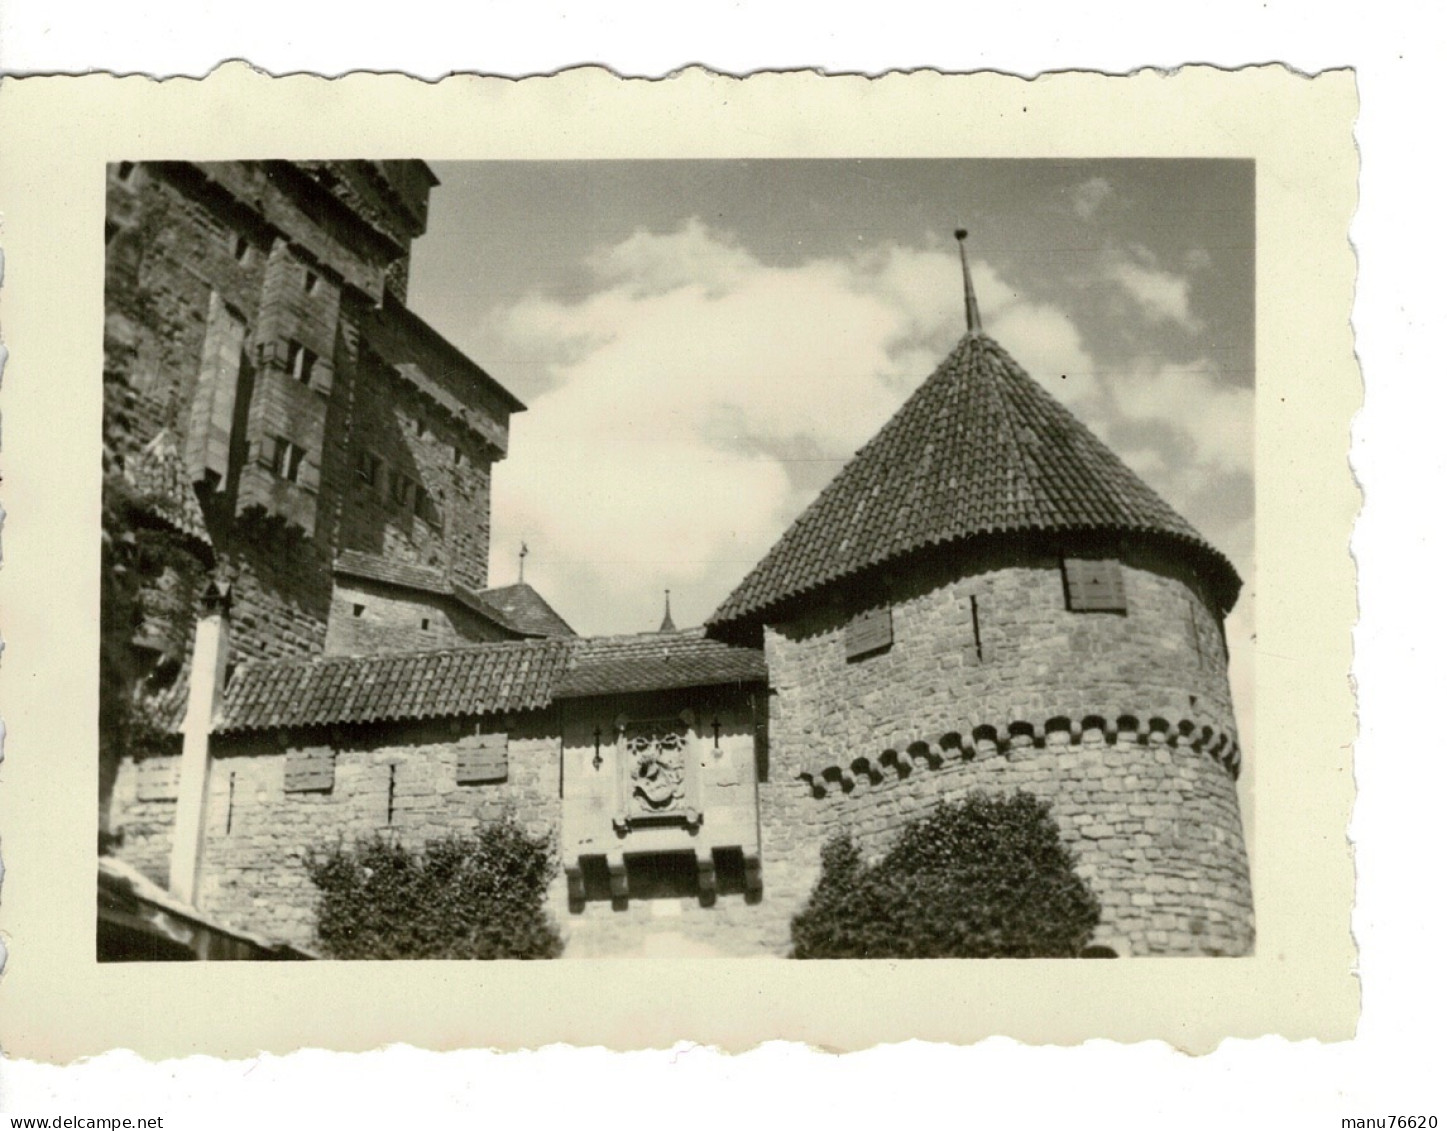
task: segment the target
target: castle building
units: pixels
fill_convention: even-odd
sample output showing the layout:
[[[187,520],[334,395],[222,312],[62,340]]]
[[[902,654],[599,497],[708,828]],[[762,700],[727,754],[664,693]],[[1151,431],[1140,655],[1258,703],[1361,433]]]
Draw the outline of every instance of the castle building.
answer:
[[[1115,954],[1244,954],[1252,947],[1252,906],[1235,783],[1239,761],[1222,623],[1242,584],[1231,565],[985,334],[970,291],[965,337],[875,437],[852,459],[701,628],[678,630],[667,603],[658,632],[583,639],[528,585],[487,588],[489,475],[520,403],[404,308],[407,241],[420,233],[431,176],[419,162],[113,168],[107,328],[108,449],[148,518],[220,580],[201,592],[148,575],[135,644],[148,657],[171,651],[177,691],[141,690],[172,711],[150,748],[121,750],[103,808],[124,865],[221,924],[297,949],[314,946],[316,897],[303,866],[308,852],[379,833],[414,846],[507,813],[556,840],[562,865],[550,898],[569,955],[783,955],[831,835],[849,831],[876,855],[905,823],[973,790],[1027,790],[1047,800],[1103,909],[1094,947]]]

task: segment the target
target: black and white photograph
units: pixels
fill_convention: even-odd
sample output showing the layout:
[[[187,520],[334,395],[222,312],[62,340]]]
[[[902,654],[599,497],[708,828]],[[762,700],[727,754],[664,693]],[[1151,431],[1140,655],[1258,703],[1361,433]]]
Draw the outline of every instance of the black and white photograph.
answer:
[[[273,78],[233,63],[201,82],[27,81],[0,98],[4,256],[3,861],[3,1040],[44,1065],[120,1055],[148,1068],[194,1054],[289,1074],[315,1054],[497,1056],[507,1091],[527,1090],[517,1051],[749,1050],[785,1042],[805,1056],[907,1047],[1151,1045],[1172,1058],[1260,1038],[1343,1040],[1356,1024],[1351,530],[1360,496],[1344,452],[1359,394],[1351,325],[1354,89],[1347,74],[1309,81],[1282,68],[1023,81],[1006,76],[761,74],[742,81],[695,68],[652,84],[589,68],[515,83],[462,74],[431,85],[400,75]],[[608,1072],[547,1091],[582,1111]]]
[[[96,958],[103,963],[197,960],[680,958],[929,959],[1248,957],[1255,949],[1256,164],[1251,158],[527,160],[319,159],[155,160],[140,151],[105,166],[102,544]]]

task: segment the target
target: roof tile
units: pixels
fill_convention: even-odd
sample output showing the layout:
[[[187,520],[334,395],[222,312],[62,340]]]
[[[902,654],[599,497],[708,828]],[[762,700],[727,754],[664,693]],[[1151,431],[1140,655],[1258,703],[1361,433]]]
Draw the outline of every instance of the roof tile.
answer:
[[[765,681],[767,675],[762,651],[706,638],[701,629],[592,639],[558,638],[472,645],[455,649],[349,657],[329,656],[244,663],[229,681],[216,732],[231,733],[279,728],[442,718],[542,708],[556,700],[626,692]]]
[[[853,457],[713,614],[710,627],[751,620],[792,598],[929,546],[988,535],[1067,532],[1145,533],[1173,538],[1204,562],[1225,608],[1233,604],[1241,583],[1232,565],[988,336],[969,333],[883,428]]]

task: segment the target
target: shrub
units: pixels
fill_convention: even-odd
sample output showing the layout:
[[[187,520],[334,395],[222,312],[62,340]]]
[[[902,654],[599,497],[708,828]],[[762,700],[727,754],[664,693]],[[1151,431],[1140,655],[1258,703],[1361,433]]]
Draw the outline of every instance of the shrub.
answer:
[[[858,845],[846,835],[831,839],[822,850],[822,873],[805,907],[792,921],[795,958],[1078,957],[1099,921],[1100,903],[1074,871],[1074,857],[1061,841],[1048,804],[1023,791],[1007,797],[976,793],[957,803],[941,803],[932,813],[905,826],[886,855],[877,864],[865,864]]]
[[[378,835],[349,848],[308,855],[306,868],[321,894],[317,928],[318,944],[331,957],[345,959],[525,959],[558,957],[562,948],[561,937],[544,910],[545,893],[557,867],[550,840],[531,836],[511,818],[481,826],[475,834],[428,841],[420,850],[411,850]]]

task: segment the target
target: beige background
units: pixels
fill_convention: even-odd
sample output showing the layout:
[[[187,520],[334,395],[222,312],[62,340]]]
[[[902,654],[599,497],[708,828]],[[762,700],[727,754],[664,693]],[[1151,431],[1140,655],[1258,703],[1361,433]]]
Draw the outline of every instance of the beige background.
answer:
[[[1358,1008],[1351,939],[1352,868],[1345,834],[1352,796],[1349,750],[1355,733],[1348,677],[1355,583],[1347,543],[1359,499],[1346,463],[1348,425],[1361,397],[1349,325],[1355,265],[1346,237],[1355,202],[1354,84],[1342,71],[1310,80],[1278,68],[1226,73],[1202,68],[1127,78],[892,75],[879,80],[767,74],[740,81],[691,72],[664,82],[623,81],[595,69],[521,82],[460,78],[429,85],[398,77],[269,80],[237,64],[202,82],[104,78],[7,80],[0,102],[0,190],[6,270],[0,325],[12,357],[4,375],[4,560],[0,591],[6,647],[0,689],[7,738],[0,784],[0,826],[6,870],[0,920],[11,955],[0,991],[0,1042],[10,1054],[60,1061],[122,1045],[152,1057],[202,1051],[231,1056],[312,1046],[360,1050],[399,1040],[433,1048],[534,1046],[559,1041],[640,1048],[684,1038],[736,1048],[779,1037],[840,1049],[915,1038],[960,1042],[1000,1033],[1036,1043],[1158,1037],[1199,1052],[1228,1036],[1349,1037]],[[1258,257],[1257,496],[1258,592],[1255,887],[1259,935],[1254,959],[1008,963],[577,962],[540,965],[421,963],[99,967],[94,961],[94,829],[103,163],[123,158],[426,157],[795,156],[1249,156],[1257,161]]]

